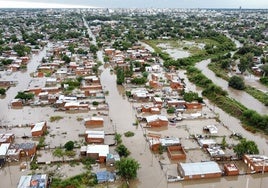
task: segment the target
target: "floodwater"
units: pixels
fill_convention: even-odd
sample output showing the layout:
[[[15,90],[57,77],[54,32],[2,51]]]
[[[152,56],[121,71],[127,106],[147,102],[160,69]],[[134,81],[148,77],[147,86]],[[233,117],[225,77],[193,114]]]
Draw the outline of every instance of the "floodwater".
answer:
[[[201,70],[204,75],[205,75],[210,79],[217,85],[221,87],[228,92],[229,96],[234,99],[241,103],[249,109],[255,110],[256,111],[261,114],[268,114],[268,107],[264,105],[256,99],[250,95],[243,91],[237,90],[232,88],[228,86],[228,82],[216,76],[213,71],[209,70],[207,66],[211,61],[210,59],[199,62],[199,63],[196,64],[196,67]]]
[[[162,48],[163,51],[168,53],[173,59],[180,59],[188,57],[191,55],[188,51],[182,49],[172,48],[169,44],[163,43],[161,43],[157,45],[158,47]]]

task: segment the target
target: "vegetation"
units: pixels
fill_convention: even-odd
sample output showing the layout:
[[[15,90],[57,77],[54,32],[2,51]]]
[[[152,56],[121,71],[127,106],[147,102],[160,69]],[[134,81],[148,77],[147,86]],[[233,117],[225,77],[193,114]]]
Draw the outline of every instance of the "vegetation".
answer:
[[[121,160],[117,162],[116,163],[116,169],[118,170],[118,174],[127,181],[133,179],[137,177],[137,171],[140,167],[139,163],[135,160],[131,158],[121,158]]]
[[[176,109],[175,107],[169,107],[167,110],[168,115],[169,114],[171,114],[175,113]]]
[[[132,137],[136,134],[134,132],[128,131],[124,133],[124,136],[127,137]]]
[[[239,144],[238,144],[234,147],[234,151],[239,158],[240,158],[245,154],[259,154],[259,151],[257,146],[255,142],[253,141],[247,141],[247,140],[243,138],[244,139],[241,139]]]
[[[115,135],[114,139],[116,142],[116,144],[121,144],[122,142],[122,135],[118,133],[115,133]]]
[[[229,81],[228,84],[229,86],[234,88],[235,89],[241,90],[245,89],[245,84],[242,78],[237,76],[232,76]]]
[[[75,188],[73,187],[77,188],[92,187],[96,185],[97,183],[96,175],[92,174],[93,173],[85,172],[87,173],[83,173],[70,178],[64,179],[64,180],[57,178],[53,178],[53,180],[51,184],[51,188]]]
[[[0,95],[5,95],[6,94],[6,90],[4,88],[0,88]]]
[[[53,156],[58,157],[63,157],[64,155],[64,151],[60,148],[56,148],[53,152],[53,154],[52,152]]]
[[[200,97],[199,98],[198,93],[190,91],[191,92],[188,92],[184,93],[183,98],[186,102],[198,101],[198,102],[202,103],[203,101],[202,97]]]
[[[74,148],[74,142],[73,141],[69,141],[65,143],[64,148],[68,151],[72,151]]]
[[[98,106],[99,104],[99,102],[95,101],[94,101],[91,103],[95,106]]]
[[[50,122],[53,122],[58,121],[64,118],[61,116],[51,116],[50,118]]]
[[[15,99],[18,99],[29,100],[34,98],[34,94],[33,93],[19,92],[18,93],[15,97]]]
[[[121,157],[127,157],[130,153],[130,151],[122,144],[121,144],[117,146],[115,150],[119,155]]]

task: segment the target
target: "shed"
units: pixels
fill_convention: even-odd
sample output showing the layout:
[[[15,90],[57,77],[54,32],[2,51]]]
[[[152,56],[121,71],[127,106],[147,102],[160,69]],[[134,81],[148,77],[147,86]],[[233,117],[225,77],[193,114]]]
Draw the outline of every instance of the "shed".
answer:
[[[114,182],[115,180],[115,174],[112,173],[108,171],[101,171],[96,173],[98,183],[110,182]]]
[[[229,176],[239,175],[239,168],[238,170],[237,166],[233,163],[229,164],[224,164],[224,170],[226,175]]]

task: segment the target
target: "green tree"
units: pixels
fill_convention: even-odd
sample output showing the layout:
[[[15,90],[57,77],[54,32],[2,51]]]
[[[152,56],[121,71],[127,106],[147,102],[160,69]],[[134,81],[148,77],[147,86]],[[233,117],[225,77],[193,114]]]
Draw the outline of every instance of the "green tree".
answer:
[[[67,55],[63,55],[62,58],[63,62],[64,60],[66,64],[67,62],[67,64],[71,62],[71,60]]]
[[[131,152],[127,149],[128,148],[124,146],[126,145],[121,144],[117,146],[115,150],[119,155],[121,157],[127,157],[130,153]]]
[[[133,179],[137,177],[137,171],[140,167],[139,163],[135,160],[131,158],[121,158],[121,160],[117,162],[116,163],[116,169],[118,170],[118,174],[127,181]]]
[[[122,68],[118,68],[116,72],[117,76],[117,83],[118,85],[122,85],[124,83],[125,79],[125,77],[124,72]]]
[[[64,148],[68,151],[72,151],[74,148],[74,142],[73,141],[69,141],[65,143]]]
[[[232,76],[229,81],[228,84],[229,86],[234,88],[235,89],[242,90],[246,87],[245,86],[243,79],[237,76]]]
[[[15,98],[18,99],[20,99],[29,100],[34,98],[34,94],[32,93],[18,92],[18,93]]]
[[[0,95],[5,95],[6,94],[6,90],[4,88],[0,88]]]
[[[268,74],[268,64],[265,64],[261,66],[260,67],[264,73],[263,76],[267,76]]]
[[[227,145],[226,139],[225,135],[222,139],[221,145],[222,149],[225,149]]]
[[[234,147],[234,151],[239,158],[240,158],[245,154],[259,154],[259,151],[257,146],[255,142],[253,141],[248,141],[245,139],[241,139],[239,144],[238,144]]]
[[[92,44],[90,46],[90,52],[94,54],[96,54],[98,50],[98,47]]]

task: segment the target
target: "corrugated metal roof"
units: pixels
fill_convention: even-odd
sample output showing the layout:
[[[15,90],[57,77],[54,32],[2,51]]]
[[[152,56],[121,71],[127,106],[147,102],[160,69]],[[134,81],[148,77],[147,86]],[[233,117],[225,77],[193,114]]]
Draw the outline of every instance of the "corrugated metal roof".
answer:
[[[220,173],[222,172],[217,163],[213,161],[208,161],[210,162],[206,162],[188,163],[180,163],[181,166],[184,171],[185,176],[198,175],[202,175],[216,173]]]

